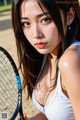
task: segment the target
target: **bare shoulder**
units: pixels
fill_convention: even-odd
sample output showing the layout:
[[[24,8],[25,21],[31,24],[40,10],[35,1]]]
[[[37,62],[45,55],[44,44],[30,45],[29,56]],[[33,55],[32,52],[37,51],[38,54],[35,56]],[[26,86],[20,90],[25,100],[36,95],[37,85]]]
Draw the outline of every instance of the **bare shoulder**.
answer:
[[[64,52],[64,53],[61,57],[59,63],[59,69],[62,81],[62,83],[65,89],[66,90],[69,97],[73,102],[72,98],[73,99],[75,99],[76,95],[75,97],[76,93],[78,97],[77,96],[77,100],[79,96],[77,92],[78,90],[80,92],[79,88],[80,90],[80,46],[79,45],[77,46],[72,46]]]
[[[73,46],[72,46],[65,51],[64,53],[61,57],[59,61],[59,69],[62,71],[69,69],[70,69],[74,70],[72,69],[78,67],[80,68],[80,45],[75,45]]]

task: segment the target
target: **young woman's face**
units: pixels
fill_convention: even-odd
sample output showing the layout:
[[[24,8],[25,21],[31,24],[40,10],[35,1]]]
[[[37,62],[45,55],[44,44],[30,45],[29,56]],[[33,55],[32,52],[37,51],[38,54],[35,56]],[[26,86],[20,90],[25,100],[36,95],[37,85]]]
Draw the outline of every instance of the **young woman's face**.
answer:
[[[39,53],[43,54],[47,54],[53,52],[54,54],[55,49],[58,48],[59,43],[60,41],[60,37],[58,33],[58,30],[49,13],[43,5],[42,6],[43,12],[40,7],[36,1],[37,0],[27,0],[23,2],[21,6],[20,13],[21,11],[21,21],[22,27],[24,34],[25,35],[27,39],[30,43]]]

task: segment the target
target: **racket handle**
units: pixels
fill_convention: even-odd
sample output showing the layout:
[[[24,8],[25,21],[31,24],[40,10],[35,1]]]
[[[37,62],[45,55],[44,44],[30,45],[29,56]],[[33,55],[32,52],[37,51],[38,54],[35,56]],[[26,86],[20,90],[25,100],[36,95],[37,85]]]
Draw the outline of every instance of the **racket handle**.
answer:
[[[23,116],[20,116],[20,120],[24,120]]]

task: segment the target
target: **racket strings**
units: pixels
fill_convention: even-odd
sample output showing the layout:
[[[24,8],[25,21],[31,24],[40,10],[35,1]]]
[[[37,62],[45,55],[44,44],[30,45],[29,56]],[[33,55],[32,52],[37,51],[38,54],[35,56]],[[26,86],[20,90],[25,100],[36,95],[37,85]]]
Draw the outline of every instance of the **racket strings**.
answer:
[[[14,99],[16,94],[13,94],[12,90],[10,93],[9,88],[6,87],[7,86],[7,82],[6,85],[4,85],[3,81],[0,81],[2,83],[0,84],[0,88],[2,88],[3,91],[2,91],[3,93],[6,92],[6,96],[4,96],[4,101],[5,99],[10,99],[13,102],[14,105],[16,105],[14,103],[16,103],[16,100]],[[3,80],[5,79],[2,76]],[[15,96],[11,96],[12,94]],[[15,102],[13,100],[15,100]],[[5,89],[6,88],[6,89]],[[8,93],[8,94],[7,94]],[[4,95],[4,94],[3,94]],[[5,104],[5,103],[4,104]]]
[[[0,94],[0,96],[4,96],[0,99],[0,102],[2,102],[3,104],[1,104],[0,109],[1,111],[4,111],[4,110],[6,111],[9,107],[11,107],[11,109],[14,109],[13,106],[11,106],[13,104],[9,103],[9,105],[8,104],[6,105],[6,102],[5,101],[3,101],[3,99],[6,99],[4,95]],[[11,112],[10,110],[9,112]],[[8,102],[9,102],[9,101]],[[3,104],[4,104],[4,105]]]
[[[5,77],[7,77],[9,81],[11,79],[12,82],[12,79],[13,79],[13,82],[9,84],[15,83],[15,80],[14,79],[15,78],[15,74],[14,75],[12,75],[14,72],[13,72],[13,69],[9,60],[6,58],[6,56],[3,57],[2,55],[0,55],[2,59],[2,60],[0,60],[1,64],[4,68],[0,69],[0,72],[3,72],[3,74],[5,74]],[[7,67],[5,67],[5,63]],[[15,88],[16,88],[16,85]],[[6,73],[6,72],[8,72]],[[6,75],[6,74],[8,74]],[[5,61],[4,60],[5,60]],[[4,62],[3,61],[4,61]],[[13,77],[14,77],[14,78]],[[17,92],[17,91],[16,92]]]
[[[9,87],[12,87],[13,86],[13,82],[15,82],[16,80],[14,80],[15,79],[15,75],[14,78],[12,78],[13,75],[12,74],[10,74],[10,71],[7,70],[5,67],[5,71],[7,71],[8,72],[8,75],[5,74],[5,72],[3,70],[0,71],[1,74],[4,74],[4,76],[1,76],[1,77],[4,77],[3,80],[5,81],[6,85],[8,84],[8,81],[10,82],[10,86]],[[11,94],[12,94],[12,92],[14,93],[15,96],[16,94],[18,92],[17,89],[15,89],[16,91],[13,91],[13,89],[11,90]],[[7,80],[4,80],[5,78],[7,78]],[[4,85],[3,81],[1,81],[3,84]],[[10,91],[7,88],[8,92]],[[11,83],[12,80],[13,79],[13,82]],[[3,73],[1,73],[2,71]],[[7,86],[5,86],[6,88]],[[14,86],[16,88],[16,86]],[[14,98],[14,96],[13,97]],[[9,75],[9,76],[8,75]],[[12,75],[12,76],[11,75]],[[12,85],[11,84],[12,84]]]
[[[0,73],[5,75],[1,77],[4,77],[3,80],[6,78],[8,79],[5,81],[7,83],[9,81],[11,86],[11,84],[14,85],[16,80],[15,79],[15,75],[14,78],[11,71],[11,73],[10,75],[10,71],[8,71],[5,67],[5,71],[7,71],[8,74],[6,76],[6,72],[2,71],[4,70],[0,70]],[[17,93],[17,89],[14,90],[16,90],[15,95]],[[13,79],[13,82],[11,82],[12,80]],[[17,87],[15,86],[14,86],[15,88]],[[7,80],[8,80],[8,81],[7,82]],[[14,82],[14,80],[15,80],[15,81]]]
[[[16,75],[13,68],[11,63],[3,52],[0,52],[0,113],[2,112],[6,112],[4,111],[8,112],[8,117],[9,119],[12,115],[14,111],[15,110],[17,105],[18,96],[17,92],[18,93],[16,81]]]
[[[13,69],[11,69],[12,67],[11,64],[8,59],[6,58],[6,56],[3,57],[2,55],[0,55],[1,56],[2,60],[0,61],[2,66],[4,67],[3,70],[0,71],[1,72],[1,71],[6,73],[7,70],[7,73],[9,73],[9,78],[11,76],[13,77],[12,74],[13,73]],[[5,67],[5,64],[7,65],[7,67]],[[5,60],[5,61],[4,60]],[[3,61],[4,61],[4,62]],[[4,70],[4,71],[3,71]],[[8,75],[8,74],[7,75]]]

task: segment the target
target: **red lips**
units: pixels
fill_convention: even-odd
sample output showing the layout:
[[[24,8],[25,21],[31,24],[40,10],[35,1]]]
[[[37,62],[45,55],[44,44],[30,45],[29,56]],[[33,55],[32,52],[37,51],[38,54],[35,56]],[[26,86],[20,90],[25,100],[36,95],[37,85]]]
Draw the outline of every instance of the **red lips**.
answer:
[[[40,47],[40,49],[45,47],[47,43],[41,42],[35,44],[39,49]]]

